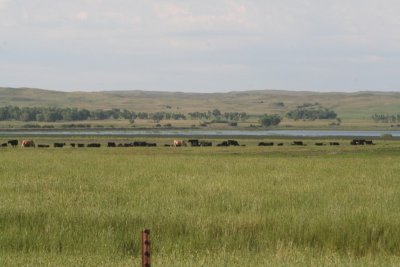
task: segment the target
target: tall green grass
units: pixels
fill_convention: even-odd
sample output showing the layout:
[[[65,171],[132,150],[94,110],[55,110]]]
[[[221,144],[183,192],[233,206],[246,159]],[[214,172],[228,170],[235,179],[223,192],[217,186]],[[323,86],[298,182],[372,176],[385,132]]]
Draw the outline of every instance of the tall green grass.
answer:
[[[175,148],[60,149],[4,149],[0,151],[0,265],[45,265],[128,266],[138,262],[140,228],[151,228],[153,244],[153,263],[157,266],[236,266],[295,265],[399,265],[400,243],[400,164],[400,152],[377,146],[373,148],[230,148]]]

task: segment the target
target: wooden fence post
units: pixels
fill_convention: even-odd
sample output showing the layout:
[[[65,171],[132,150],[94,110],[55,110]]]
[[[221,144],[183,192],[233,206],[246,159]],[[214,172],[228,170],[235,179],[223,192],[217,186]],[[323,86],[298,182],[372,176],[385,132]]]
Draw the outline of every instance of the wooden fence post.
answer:
[[[150,230],[146,229],[143,229],[141,232],[141,249],[142,263],[142,267],[151,267],[150,254],[151,243],[150,240]]]

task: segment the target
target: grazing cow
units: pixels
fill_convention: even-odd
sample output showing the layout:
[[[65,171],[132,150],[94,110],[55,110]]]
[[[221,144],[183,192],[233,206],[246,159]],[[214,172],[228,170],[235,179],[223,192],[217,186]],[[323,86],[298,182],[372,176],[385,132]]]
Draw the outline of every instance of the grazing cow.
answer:
[[[257,145],[260,146],[272,146],[275,144],[272,142],[261,142]]]
[[[366,140],[365,143],[367,145],[375,145],[372,140]]]
[[[35,144],[33,140],[23,140],[21,143],[21,147],[25,148],[28,147],[35,147]]]
[[[183,140],[174,140],[173,143],[173,147],[179,147],[183,146],[186,147],[187,145],[185,141]]]
[[[7,143],[11,145],[13,147],[19,146],[18,145],[18,140],[9,140]]]
[[[220,146],[225,147],[229,146],[229,143],[227,141],[224,141],[219,144],[217,144],[218,147],[222,147]]]
[[[171,145],[169,144],[164,144],[164,147],[171,147]]]
[[[293,141],[292,145],[301,146],[303,146],[304,145],[303,141]]]
[[[150,143],[143,141],[136,141],[134,142],[129,144],[129,146],[138,147],[155,147],[158,145],[155,143]]]
[[[338,146],[341,144],[338,142],[330,142],[329,144],[332,146]]]
[[[350,144],[353,145],[365,145],[366,141],[367,140],[361,139],[356,139],[352,140]]]
[[[86,146],[83,144],[77,144],[78,149],[79,148],[82,148]]]
[[[239,141],[233,140],[228,140],[228,145],[231,146],[239,146],[241,145],[237,142]]]
[[[212,146],[212,142],[204,141],[200,141],[200,146],[205,147],[211,147]]]
[[[135,141],[134,143],[133,141],[133,146],[136,147],[146,147],[147,145],[147,143],[143,141]]]
[[[50,146],[51,145],[38,144],[38,148],[49,148]]]
[[[316,146],[325,146],[325,144],[320,142],[315,143]]]
[[[359,141],[360,145],[365,145],[366,144],[366,140],[364,139],[360,140]]]
[[[147,143],[147,147],[155,147],[158,145],[155,143]]]
[[[54,148],[62,148],[67,144],[64,143],[54,143]]]
[[[283,146],[285,144],[281,143],[278,143],[277,146]]]
[[[7,147],[8,144],[7,143],[3,143],[2,142],[1,147]]]
[[[107,147],[116,147],[116,143],[114,142],[108,142],[107,145]]]
[[[97,143],[91,143],[87,145],[87,147],[92,148],[100,148],[101,146],[101,144]]]
[[[70,143],[70,146],[74,148],[76,147],[76,144],[74,143]]]
[[[195,139],[190,139],[192,140],[188,140],[188,141],[191,145],[193,147],[199,147],[200,145],[199,140]]]

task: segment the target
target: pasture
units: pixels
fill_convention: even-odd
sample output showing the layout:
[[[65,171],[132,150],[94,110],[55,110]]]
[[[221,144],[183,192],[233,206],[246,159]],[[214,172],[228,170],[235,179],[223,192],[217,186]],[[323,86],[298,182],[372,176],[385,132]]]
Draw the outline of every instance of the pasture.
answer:
[[[256,147],[257,140],[238,140],[247,147],[216,147],[86,148],[0,148],[0,266],[139,266],[139,232],[144,227],[152,230],[152,266],[397,266],[400,262],[400,141],[376,140],[376,146],[352,146],[348,145],[316,147],[311,145],[298,147],[286,145],[279,147]],[[37,142],[59,141],[50,137]],[[311,144],[319,140],[306,140]],[[158,142],[169,142],[160,138]],[[340,142],[348,144],[348,139]]]

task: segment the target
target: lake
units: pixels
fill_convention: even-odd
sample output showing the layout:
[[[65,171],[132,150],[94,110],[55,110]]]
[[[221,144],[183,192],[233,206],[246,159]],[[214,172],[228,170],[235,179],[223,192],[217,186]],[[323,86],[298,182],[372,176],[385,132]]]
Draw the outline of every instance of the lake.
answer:
[[[58,130],[39,130],[13,131],[9,130],[5,131],[0,131],[0,135],[5,136],[125,136],[129,137],[140,136],[228,136],[226,137],[233,136],[256,137],[269,136],[308,137],[379,137],[385,134],[390,134],[394,137],[400,137],[400,131],[349,131],[327,130],[254,130],[250,131],[246,130]]]

